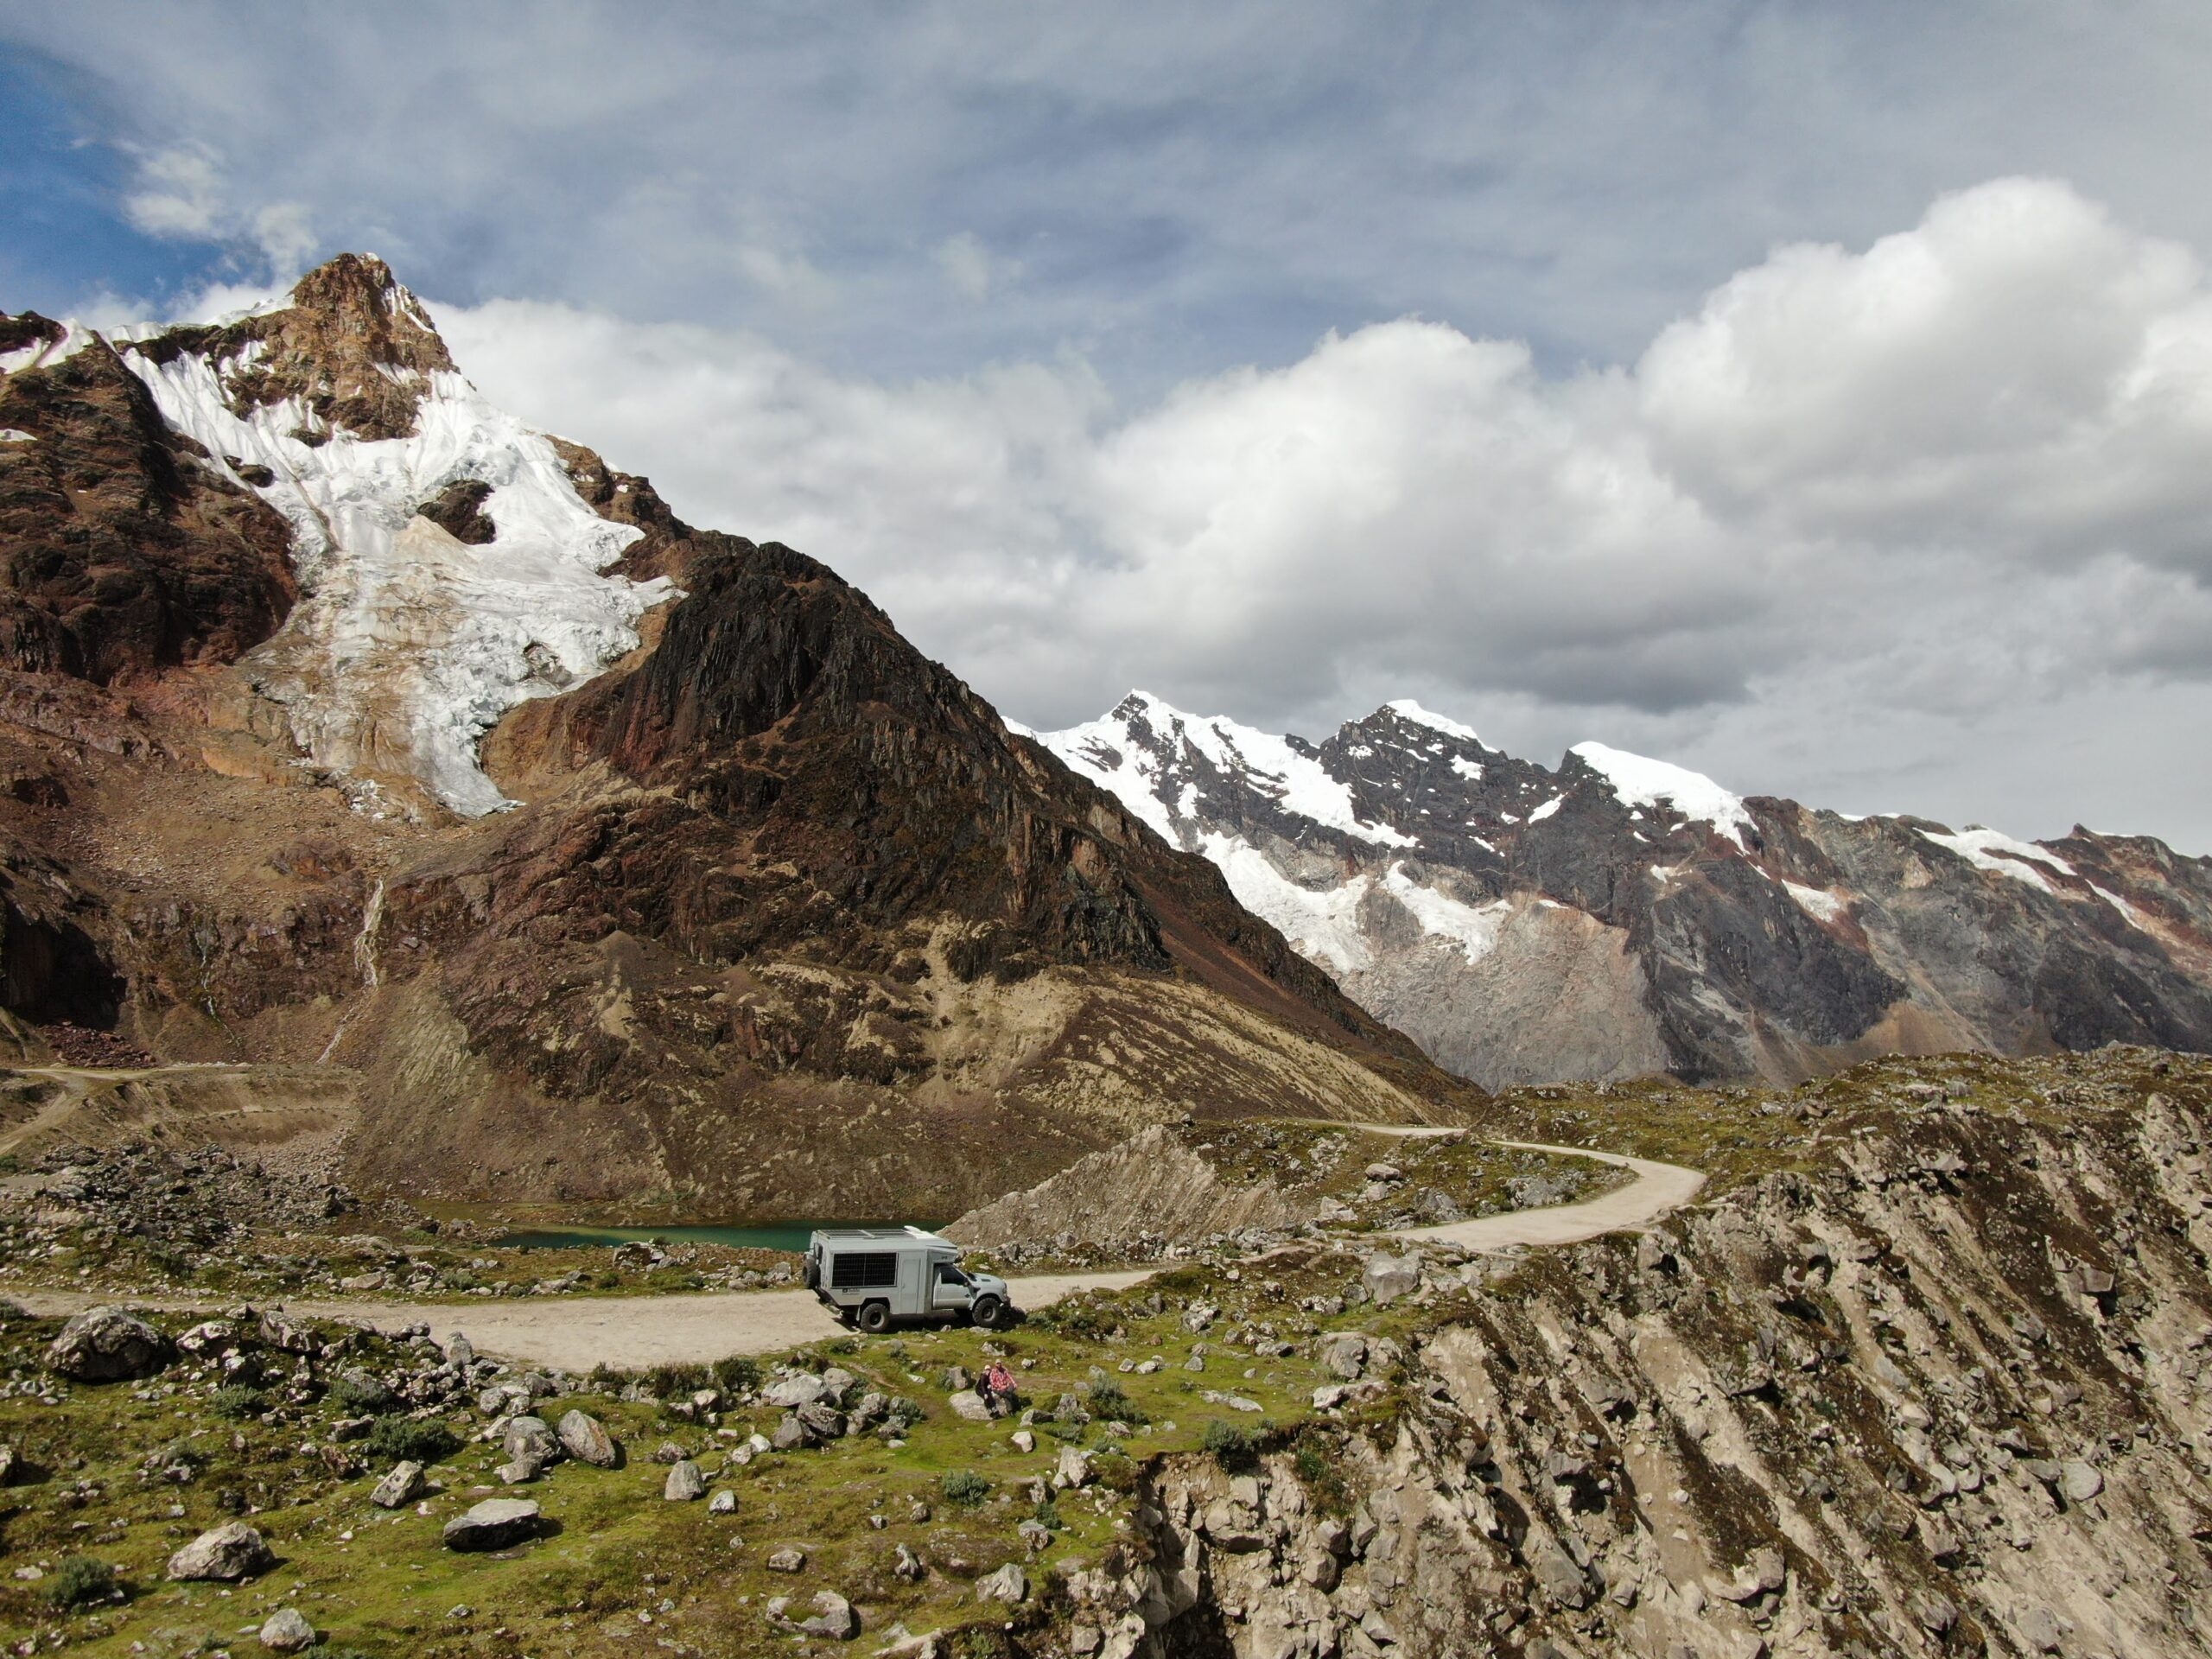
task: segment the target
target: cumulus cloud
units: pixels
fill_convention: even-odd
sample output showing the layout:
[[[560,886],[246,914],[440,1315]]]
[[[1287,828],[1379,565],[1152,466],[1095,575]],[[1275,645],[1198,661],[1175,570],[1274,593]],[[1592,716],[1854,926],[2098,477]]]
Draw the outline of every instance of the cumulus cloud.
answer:
[[[439,310],[458,357],[491,394],[656,479],[687,517],[814,551],[868,588],[918,639],[1020,719],[1046,726],[1093,715],[1131,683],[1252,720],[1310,729],[1404,692],[1477,715],[1485,733],[1627,736],[1712,765],[1740,786],[1934,811],[1981,798],[2050,817],[2094,815],[2056,803],[2034,757],[1977,750],[1978,727],[2061,742],[2088,701],[2203,713],[2212,653],[2212,294],[2189,251],[2126,227],[2063,182],[2011,178],[1937,200],[1917,225],[1861,249],[1788,245],[1722,283],[1626,366],[1547,376],[1525,346],[1408,317],[1324,338],[1295,363],[1207,375],[1130,410],[1077,358],[893,385],[836,372],[741,332],[628,322],[565,307],[512,302]]]
[[[123,199],[124,214],[136,228],[158,238],[209,243],[258,255],[260,267],[272,281],[281,282],[301,272],[319,245],[303,205],[291,200],[247,204],[233,189],[218,157],[204,147],[194,145],[157,149],[138,155],[134,187]]]

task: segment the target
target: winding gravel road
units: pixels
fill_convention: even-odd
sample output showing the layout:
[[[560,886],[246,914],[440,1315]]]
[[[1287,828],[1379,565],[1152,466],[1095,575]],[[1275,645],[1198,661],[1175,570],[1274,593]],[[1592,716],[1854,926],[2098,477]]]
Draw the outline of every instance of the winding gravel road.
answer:
[[[433,1303],[352,1299],[289,1302],[295,1313],[391,1332],[427,1322],[437,1334],[463,1330],[478,1351],[536,1366],[584,1372],[602,1363],[621,1369],[704,1363],[727,1356],[772,1352],[838,1334],[842,1328],[808,1290],[487,1300],[481,1303]],[[1644,1228],[1693,1199],[1706,1177],[1689,1168],[1579,1147],[1507,1141],[1506,1146],[1589,1159],[1630,1170],[1635,1180],[1580,1203],[1519,1211],[1447,1224],[1368,1236],[1375,1242],[1443,1242],[1482,1252],[1572,1243],[1617,1230]],[[1033,1311],[1079,1290],[1121,1288],[1150,1278],[1155,1268],[1017,1277],[1010,1281],[1017,1306]],[[23,1292],[14,1298],[41,1316],[70,1313],[109,1299],[74,1293]],[[188,1313],[213,1306],[209,1301],[142,1297],[133,1304]]]

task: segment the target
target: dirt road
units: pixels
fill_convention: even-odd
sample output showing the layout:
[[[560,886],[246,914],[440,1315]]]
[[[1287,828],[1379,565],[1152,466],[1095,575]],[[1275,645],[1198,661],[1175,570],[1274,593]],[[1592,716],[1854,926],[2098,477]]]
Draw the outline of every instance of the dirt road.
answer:
[[[440,1338],[461,1330],[481,1352],[543,1367],[583,1372],[601,1363],[622,1369],[707,1362],[727,1356],[771,1352],[837,1334],[842,1329],[809,1291],[794,1291],[506,1300],[458,1304],[352,1300],[287,1303],[294,1313],[389,1332],[426,1323]],[[1522,1211],[1438,1226],[1370,1236],[1376,1243],[1442,1241],[1479,1251],[1571,1243],[1612,1231],[1646,1227],[1695,1197],[1706,1178],[1692,1169],[1578,1147],[1503,1142],[1516,1147],[1592,1159],[1633,1171],[1636,1180],[1581,1203]],[[1038,1309],[1079,1289],[1117,1289],[1142,1281],[1158,1268],[1014,1277],[1010,1282],[1018,1307]],[[41,1316],[73,1313],[105,1299],[75,1293],[22,1292],[14,1298]],[[136,1305],[188,1313],[211,1306],[206,1299],[133,1299]]]

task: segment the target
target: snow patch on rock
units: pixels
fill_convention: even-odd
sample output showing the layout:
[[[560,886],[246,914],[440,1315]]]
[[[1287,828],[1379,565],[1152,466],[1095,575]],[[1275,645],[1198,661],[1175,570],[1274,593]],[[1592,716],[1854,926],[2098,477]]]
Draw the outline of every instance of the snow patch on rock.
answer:
[[[95,338],[94,332],[73,319],[60,319],[61,339],[52,341],[41,340],[12,352],[0,353],[0,374],[12,374],[30,369],[51,366],[74,356]]]
[[[2013,877],[2046,893],[2056,893],[2048,880],[2032,866],[2039,863],[2069,877],[2075,874],[2071,864],[2044,849],[1986,827],[1972,826],[1955,835],[1915,828],[1922,837],[1962,856],[1978,868]]]
[[[1627,807],[1654,806],[1664,801],[1685,818],[1709,823],[1741,849],[1748,846],[1744,834],[1756,824],[1743,800],[1707,777],[1681,766],[1624,752],[1598,742],[1586,741],[1575,745],[1571,752],[1608,781],[1617,798]]]
[[[1398,699],[1385,705],[1389,711],[1408,721],[1464,741],[1479,745],[1481,741],[1476,731],[1462,723],[1427,709],[1412,699]]]

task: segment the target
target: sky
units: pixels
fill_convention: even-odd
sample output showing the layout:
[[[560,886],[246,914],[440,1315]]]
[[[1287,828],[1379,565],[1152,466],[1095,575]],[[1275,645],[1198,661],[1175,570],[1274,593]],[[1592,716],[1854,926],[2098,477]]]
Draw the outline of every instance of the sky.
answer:
[[[1074,724],[1139,685],[1184,708],[1311,735],[1408,696],[1537,760],[1587,737],[1697,766],[1737,791],[2053,836],[2080,822],[2212,851],[2212,7],[2161,0],[1838,4],[1215,5],[299,6],[0,3],[0,306],[109,321],[219,311],[343,249],[380,252],[430,305],[461,367],[494,399],[652,479],[690,521],[802,547],[868,588],[916,642],[1028,725]]]

